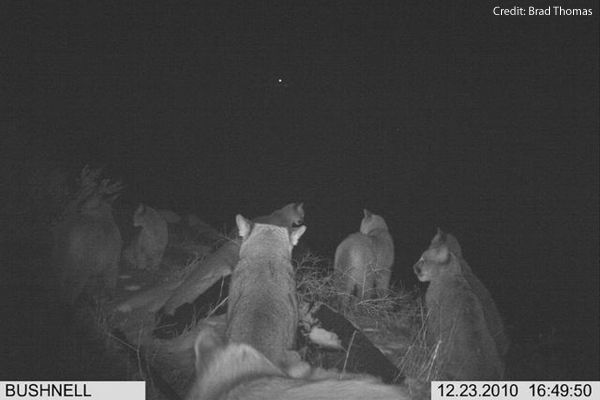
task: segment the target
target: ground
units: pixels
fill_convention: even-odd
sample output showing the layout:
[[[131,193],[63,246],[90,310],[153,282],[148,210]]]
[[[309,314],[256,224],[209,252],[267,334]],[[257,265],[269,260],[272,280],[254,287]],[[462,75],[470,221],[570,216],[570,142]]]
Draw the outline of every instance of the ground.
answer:
[[[219,329],[225,328],[223,315],[200,321],[176,338],[163,340],[154,338],[155,313],[143,308],[126,313],[117,312],[114,307],[132,294],[131,288],[137,286],[144,289],[181,278],[209,252],[218,245],[218,236],[190,238],[183,235],[183,240],[171,244],[161,267],[155,271],[137,271],[123,266],[116,295],[109,299],[100,294],[85,296],[71,315],[57,301],[48,266],[49,247],[47,238],[37,241],[37,247],[12,245],[5,253],[6,259],[2,265],[6,270],[0,283],[6,298],[2,303],[4,322],[2,336],[6,353],[0,358],[8,362],[7,368],[1,368],[0,380],[51,380],[55,379],[82,380],[148,380],[148,398],[168,398],[164,393],[184,394],[193,372],[193,354],[191,345],[199,329],[209,323]],[[385,300],[370,300],[362,302],[353,310],[344,312],[345,317],[361,330],[399,369],[418,391],[418,384],[426,385],[436,377],[434,350],[425,346],[423,322],[425,312],[420,301],[420,291],[397,288]],[[561,379],[572,378],[562,362],[569,358],[551,338],[538,338],[532,341],[513,340],[513,347],[520,356],[509,360],[509,378],[514,379]],[[330,281],[331,263],[305,251],[295,256],[300,303],[330,302],[333,297]],[[423,397],[421,390],[416,397]]]

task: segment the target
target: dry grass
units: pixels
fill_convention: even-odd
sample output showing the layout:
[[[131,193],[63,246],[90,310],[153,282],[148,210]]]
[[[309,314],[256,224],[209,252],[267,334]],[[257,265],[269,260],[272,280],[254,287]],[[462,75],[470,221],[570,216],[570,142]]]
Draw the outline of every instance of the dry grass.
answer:
[[[429,347],[426,340],[426,327],[427,315],[418,292],[400,287],[391,289],[384,298],[357,300],[353,307],[340,311],[350,321],[361,329],[367,336],[398,368],[402,375],[406,376],[409,388],[415,399],[428,398],[429,382],[436,379],[439,375],[438,366],[440,362],[439,346]],[[152,339],[151,332],[154,327],[149,316],[130,315],[135,322],[130,324],[128,337],[136,335],[131,341],[138,343],[131,350],[138,354],[138,360],[129,369],[131,378],[152,380],[142,367],[142,356],[150,364],[160,371],[164,379],[170,383],[179,393],[183,393],[193,371],[191,345],[198,331],[207,323],[206,319],[196,321],[179,337],[172,340]],[[307,253],[293,261],[296,269],[297,292],[300,303],[322,302],[335,308],[339,294],[332,283],[332,261],[311,253]],[[115,342],[115,338],[110,334],[113,321],[107,310],[100,306],[96,315],[97,327],[104,332],[109,341]],[[201,262],[203,255],[190,261],[178,271],[172,269],[169,274],[176,274],[178,278],[186,275]]]
[[[296,272],[296,285],[298,297],[300,302],[311,303],[315,302],[332,303],[338,294],[334,288],[331,273],[331,264],[329,260],[307,251],[300,259],[294,261]]]
[[[439,375],[440,356],[439,347],[439,343],[432,347],[427,344],[427,326],[426,322],[428,317],[427,310],[419,298],[416,302],[417,314],[415,317],[415,322],[413,334],[405,353],[401,358],[397,359],[397,366],[405,375],[423,382],[429,382],[436,379]]]
[[[426,323],[427,317],[424,306],[419,299],[419,292],[408,290],[402,288],[390,289],[385,297],[357,300],[353,306],[339,311],[350,321],[360,328],[369,338],[399,369],[403,375],[410,378],[409,383],[417,386],[426,385],[438,375],[437,366],[439,364],[437,348],[429,348],[426,339]],[[308,252],[296,261],[296,278],[299,301],[307,303],[322,302],[336,309],[336,298],[347,294],[337,292],[333,284],[332,273],[333,269],[331,261]],[[419,387],[417,391],[421,393],[423,389]]]

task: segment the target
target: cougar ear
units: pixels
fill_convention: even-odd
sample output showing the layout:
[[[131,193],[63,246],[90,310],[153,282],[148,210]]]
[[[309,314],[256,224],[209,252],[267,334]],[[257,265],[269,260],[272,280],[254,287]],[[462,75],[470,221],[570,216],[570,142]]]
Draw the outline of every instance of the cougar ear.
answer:
[[[306,225],[305,227],[304,225],[297,228],[292,228],[291,230],[290,237],[292,245],[295,246],[297,245],[301,236],[303,235],[306,230]]]
[[[364,218],[368,218],[371,217],[372,213],[368,210],[367,209],[363,209],[364,214]]]
[[[135,214],[141,214],[145,211],[145,207],[144,203],[140,203],[137,209],[136,208]]]
[[[439,246],[444,243],[445,243],[446,239],[446,234],[440,229],[442,228],[437,227],[437,231],[430,244],[430,247],[435,247]]]
[[[301,225],[304,221],[304,216],[305,214],[303,208],[303,203],[296,203],[294,209],[295,207],[295,210],[300,217],[297,220],[293,221],[292,220],[292,225],[295,226]]]
[[[442,264],[447,263],[450,257],[450,253],[448,248],[445,244],[441,244],[437,249],[433,258],[436,263]]]
[[[250,233],[252,226],[252,222],[243,217],[241,214],[237,214],[239,215],[236,215],[236,222],[238,229],[239,234],[243,239],[247,238]]]
[[[447,245],[450,251],[460,258],[463,258],[462,253],[462,249],[460,245],[460,244],[455,236],[451,234],[445,234],[444,241]]]

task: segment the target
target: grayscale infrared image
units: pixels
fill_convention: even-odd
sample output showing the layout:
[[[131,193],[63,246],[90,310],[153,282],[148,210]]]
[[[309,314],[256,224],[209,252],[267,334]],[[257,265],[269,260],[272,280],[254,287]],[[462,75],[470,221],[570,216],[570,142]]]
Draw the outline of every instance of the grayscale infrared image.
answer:
[[[470,1],[199,2],[87,1],[22,1],[0,4],[0,369],[0,398],[59,398],[203,400],[391,399],[414,400],[487,397],[492,399],[595,398],[600,395],[600,232],[600,70],[599,5],[597,1],[491,3]],[[102,398],[103,384],[114,395]]]

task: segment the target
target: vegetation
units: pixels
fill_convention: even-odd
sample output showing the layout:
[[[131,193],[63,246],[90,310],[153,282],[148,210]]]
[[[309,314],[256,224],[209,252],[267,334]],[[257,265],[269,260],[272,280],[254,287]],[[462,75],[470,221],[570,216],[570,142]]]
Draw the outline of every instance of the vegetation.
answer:
[[[9,363],[14,367],[1,373],[0,380],[17,379],[121,380],[144,379],[148,381],[148,398],[165,398],[165,384],[179,394],[184,394],[193,370],[191,344],[197,333],[206,324],[224,327],[223,316],[211,316],[206,320],[194,321],[180,337],[170,340],[153,339],[154,313],[144,309],[126,314],[117,313],[113,307],[130,294],[122,281],[120,291],[114,299],[109,300],[94,295],[83,297],[73,315],[65,315],[50,283],[49,254],[47,246],[34,253],[26,246],[13,246],[7,267],[18,274],[9,274],[3,283],[9,293],[15,293],[14,303],[6,302],[7,308],[15,310],[8,323],[13,329],[7,338]],[[425,341],[427,313],[421,301],[419,290],[395,287],[382,299],[364,299],[351,309],[341,310],[347,319],[359,327],[368,337],[400,370],[416,398],[426,398],[429,382],[437,378],[439,361],[437,346],[429,347]],[[48,184],[35,184],[15,191],[11,208],[3,209],[9,227],[14,225],[15,218],[28,210],[34,210],[43,215],[36,226],[50,227],[80,194],[57,169],[41,178],[34,173],[29,179],[39,183],[40,179]],[[550,335],[540,336],[529,342],[512,340],[519,356],[508,361],[509,379],[564,379],[568,376],[560,363],[560,342],[552,330]],[[170,243],[163,264],[159,270],[132,277],[146,287],[180,279],[185,276],[206,257],[206,249],[213,249],[227,239],[225,234],[208,237],[184,233],[181,243]],[[298,297],[301,304],[319,302],[334,305],[338,295],[332,285],[332,261],[309,252],[295,256]],[[118,225],[126,232],[128,223],[126,213],[116,212]],[[19,204],[18,199],[29,198],[30,204]],[[26,237],[28,232],[19,232],[19,237]],[[33,367],[31,359],[41,360]]]

